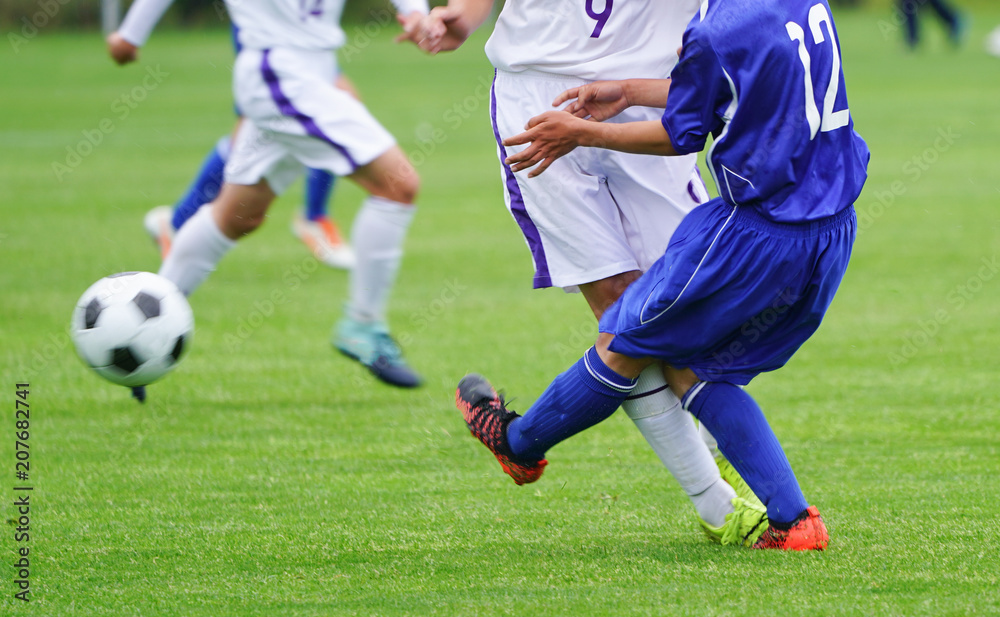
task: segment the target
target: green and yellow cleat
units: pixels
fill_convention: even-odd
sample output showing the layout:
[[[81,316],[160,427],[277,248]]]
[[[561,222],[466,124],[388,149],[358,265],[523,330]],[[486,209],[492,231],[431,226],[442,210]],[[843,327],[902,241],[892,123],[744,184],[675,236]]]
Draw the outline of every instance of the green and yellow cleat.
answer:
[[[728,483],[734,490],[740,498],[747,502],[755,505],[764,508],[763,504],[750,488],[733,466],[720,452],[715,455],[715,461],[719,469],[722,479]]]
[[[724,545],[740,545],[748,547],[752,547],[769,526],[766,510],[757,500],[756,503],[746,501],[740,497],[731,499],[735,511],[725,516],[725,524],[721,527],[713,527],[703,520],[699,518],[700,523],[705,534],[712,541]]]

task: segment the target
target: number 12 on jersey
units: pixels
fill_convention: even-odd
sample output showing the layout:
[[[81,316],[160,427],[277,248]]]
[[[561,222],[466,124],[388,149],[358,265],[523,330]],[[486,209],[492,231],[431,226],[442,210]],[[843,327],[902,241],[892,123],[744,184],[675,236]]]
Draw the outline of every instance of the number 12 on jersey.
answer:
[[[839,89],[841,62],[833,30],[832,21],[828,12],[823,3],[812,6],[808,14],[808,24],[815,46],[821,45],[828,40],[832,50],[831,75],[823,101],[823,112],[821,116],[816,103],[811,70],[811,57],[806,44],[805,28],[790,20],[785,27],[791,40],[798,43],[799,56],[805,70],[804,84],[805,88],[805,111],[810,130],[810,141],[814,138],[819,131],[828,132],[848,125],[850,117],[848,108],[833,111]],[[825,22],[828,38],[824,34],[822,26]]]

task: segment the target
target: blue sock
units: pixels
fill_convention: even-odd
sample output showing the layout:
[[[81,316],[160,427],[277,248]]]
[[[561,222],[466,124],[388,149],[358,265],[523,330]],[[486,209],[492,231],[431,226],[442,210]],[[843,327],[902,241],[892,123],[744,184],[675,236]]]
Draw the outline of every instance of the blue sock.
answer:
[[[794,521],[808,506],[781,446],[758,405],[750,395],[736,385],[720,382],[702,382],[691,389],[684,397],[683,406],[700,420],[716,439],[720,450],[767,508],[768,517],[773,523],[784,524]]]
[[[549,448],[573,435],[606,419],[618,408],[634,388],[636,381],[622,377],[606,366],[593,346],[579,361],[554,380],[538,400],[523,416],[512,421],[508,427],[507,436],[512,452],[516,457],[528,460],[541,460]]]
[[[306,181],[305,199],[306,217],[309,221],[314,221],[326,216],[330,197],[335,181],[335,176],[328,171],[317,169],[309,169]]]
[[[229,155],[230,147],[230,138],[226,136],[219,140],[211,152],[204,160],[197,176],[185,195],[176,203],[172,222],[174,229],[179,229],[203,205],[213,201],[220,191],[223,182],[225,165]]]

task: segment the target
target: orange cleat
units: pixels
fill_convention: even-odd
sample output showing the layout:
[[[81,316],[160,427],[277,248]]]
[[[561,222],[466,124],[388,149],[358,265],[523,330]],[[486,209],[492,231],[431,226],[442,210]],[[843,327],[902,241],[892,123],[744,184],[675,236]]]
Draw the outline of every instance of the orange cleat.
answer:
[[[471,373],[461,380],[456,391],[456,405],[461,412],[470,432],[492,452],[505,472],[519,485],[535,482],[541,477],[548,460],[534,461],[516,461],[506,437],[507,426],[520,415],[507,409],[503,399],[483,376]]]
[[[776,529],[772,523],[751,547],[755,549],[801,550],[825,550],[829,541],[829,535],[817,508],[810,505],[794,522],[789,530]]]

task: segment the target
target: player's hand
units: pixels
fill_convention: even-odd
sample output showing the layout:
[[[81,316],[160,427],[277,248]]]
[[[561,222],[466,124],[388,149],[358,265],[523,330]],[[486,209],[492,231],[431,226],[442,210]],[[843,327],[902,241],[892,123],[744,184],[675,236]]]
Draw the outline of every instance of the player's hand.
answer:
[[[463,14],[455,7],[441,6],[433,8],[427,16],[423,17],[416,32],[410,39],[423,50],[433,55],[443,51],[452,51],[461,46],[472,32],[472,28],[463,18]]]
[[[138,47],[137,47],[125,39],[116,31],[108,35],[106,39],[109,54],[114,61],[121,66],[136,61],[138,57]]]
[[[578,136],[579,125],[587,122],[564,111],[550,111],[534,117],[528,122],[525,132],[502,141],[504,146],[530,144],[527,148],[506,158],[505,163],[511,166],[512,171],[517,172],[538,165],[527,177],[532,178],[541,174],[557,159],[569,153],[579,145]]]
[[[553,106],[557,107],[568,101],[572,101],[563,110],[577,117],[597,121],[604,121],[617,115],[630,106],[624,81],[598,81],[564,91],[553,101]]]
[[[424,14],[418,11],[413,11],[407,15],[397,14],[397,20],[404,31],[395,37],[395,42],[400,43],[405,41],[409,41],[419,45],[417,37],[419,35],[420,25],[425,16]]]

